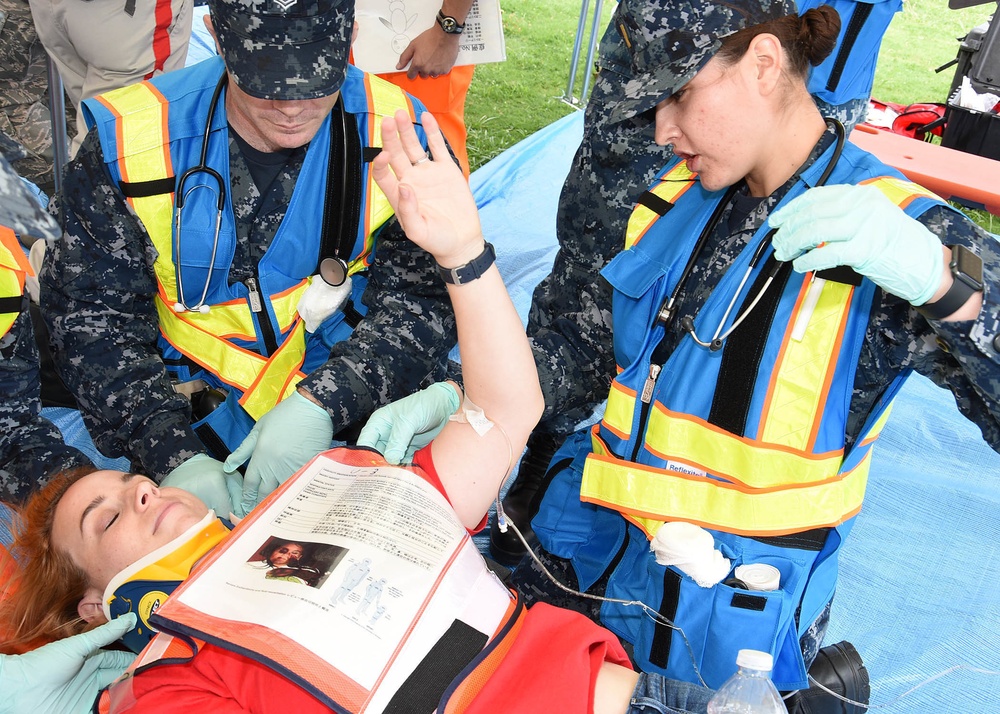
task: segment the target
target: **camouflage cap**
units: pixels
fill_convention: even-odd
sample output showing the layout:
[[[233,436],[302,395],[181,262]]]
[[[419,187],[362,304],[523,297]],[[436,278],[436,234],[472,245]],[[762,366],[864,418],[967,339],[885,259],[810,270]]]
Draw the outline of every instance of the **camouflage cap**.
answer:
[[[620,0],[613,20],[631,55],[633,76],[622,88],[622,98],[612,111],[612,120],[621,121],[647,111],[691,80],[721,47],[721,39],[742,29],[785,16],[796,12],[795,0]]]
[[[45,238],[58,238],[61,234],[58,224],[43,208],[10,164],[8,158],[13,161],[26,156],[23,148],[0,131],[0,225],[5,226],[19,234]]]
[[[354,0],[209,0],[211,17],[227,68],[240,89],[252,96],[263,99],[290,100],[312,99],[329,96],[339,89],[346,75],[354,18]]]

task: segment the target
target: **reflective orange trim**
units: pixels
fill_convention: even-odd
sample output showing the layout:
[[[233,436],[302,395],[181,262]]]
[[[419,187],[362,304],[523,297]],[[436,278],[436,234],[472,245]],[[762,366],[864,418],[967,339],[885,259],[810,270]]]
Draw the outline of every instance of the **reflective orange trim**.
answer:
[[[25,273],[26,275],[33,276],[34,272],[13,230],[4,226],[0,226],[0,267],[7,267],[11,269]]]

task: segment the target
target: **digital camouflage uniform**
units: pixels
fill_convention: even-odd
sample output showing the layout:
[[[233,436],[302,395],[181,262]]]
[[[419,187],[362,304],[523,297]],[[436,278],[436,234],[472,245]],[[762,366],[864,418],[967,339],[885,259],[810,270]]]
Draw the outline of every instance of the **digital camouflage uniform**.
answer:
[[[24,501],[31,491],[47,482],[49,476],[60,471],[77,466],[88,466],[92,464],[84,454],[64,443],[62,435],[52,423],[40,415],[41,408],[39,372],[39,358],[28,308],[29,299],[26,293],[22,298],[21,312],[8,332],[0,338],[0,415],[0,502],[15,503]]]
[[[559,250],[551,272],[534,290],[527,329],[536,360],[546,405],[541,428],[557,434],[568,435],[606,396],[615,367],[611,338],[611,287],[598,273],[622,249],[628,218],[638,197],[672,156],[671,149],[655,145],[653,114],[644,114],[622,122],[613,122],[610,115],[625,83],[631,76],[630,56],[613,22],[601,39],[599,69],[585,112],[583,137],[559,197],[556,227]]]
[[[26,293],[20,297],[20,312],[7,332],[0,337],[0,468],[0,502],[22,502],[31,490],[44,483],[47,476],[59,470],[91,463],[83,454],[63,443],[62,435],[50,422],[40,416],[39,359],[28,309],[28,298]],[[50,237],[57,235],[58,227],[27,190],[4,156],[17,157],[24,155],[21,148],[0,134],[0,223],[19,233]]]
[[[68,167],[62,204],[67,224],[65,238],[53,247],[41,275],[43,306],[57,360],[67,384],[78,399],[85,423],[102,453],[111,456],[127,455],[136,469],[159,480],[183,461],[206,450],[192,430],[190,401],[174,392],[155,346],[159,325],[152,300],[157,288],[152,267],[156,254],[142,225],[106,176],[100,143],[93,131]],[[394,218],[380,231],[364,301],[370,310],[350,338],[335,345],[328,361],[300,383],[331,413],[335,431],[363,422],[375,408],[413,392],[427,382],[442,378],[446,353],[455,342],[454,317],[430,255],[407,240]],[[249,276],[275,235],[302,164],[303,150],[297,151],[261,197],[234,138],[229,145],[232,201],[236,220],[237,248],[229,273],[230,283]]]
[[[54,188],[52,170],[52,133],[48,100],[48,82],[46,54],[35,30],[27,0],[0,0],[0,107],[0,130],[19,143],[25,150],[26,156],[12,164],[20,175],[34,183],[50,196]]]

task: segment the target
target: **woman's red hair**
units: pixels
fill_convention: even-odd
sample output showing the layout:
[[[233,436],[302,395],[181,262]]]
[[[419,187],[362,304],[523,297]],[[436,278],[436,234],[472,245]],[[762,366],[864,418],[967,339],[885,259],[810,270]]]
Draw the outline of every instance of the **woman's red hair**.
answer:
[[[52,530],[56,507],[69,487],[85,476],[98,470],[93,467],[82,467],[58,473],[41,489],[30,497],[25,506],[17,511],[14,527],[15,540],[10,553],[0,550],[0,632],[3,636],[0,650],[6,653],[22,652],[44,642],[59,639],[85,631],[90,626],[78,615],[77,606],[88,585],[87,577],[65,554],[56,551],[52,543]]]

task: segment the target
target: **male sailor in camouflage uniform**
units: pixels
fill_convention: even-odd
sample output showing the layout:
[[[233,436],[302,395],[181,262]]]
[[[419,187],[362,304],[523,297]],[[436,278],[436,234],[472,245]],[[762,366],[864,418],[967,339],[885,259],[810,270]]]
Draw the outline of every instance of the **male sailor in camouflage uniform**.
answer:
[[[68,225],[42,272],[43,308],[51,330],[56,359],[99,449],[109,455],[128,455],[137,471],[196,493],[220,513],[244,513],[316,453],[329,447],[332,435],[365,419],[375,408],[443,375],[445,356],[455,340],[453,315],[431,256],[405,239],[385,199],[369,178],[370,161],[377,155],[381,117],[403,107],[418,117],[422,106],[400,90],[347,64],[354,15],[350,0],[211,0],[210,10],[222,56],[84,102],[92,129],[67,174],[62,207]],[[235,471],[249,457],[245,479]],[[316,275],[322,257],[325,279]]]
[[[28,308],[28,296],[23,282],[31,270],[14,233],[54,239],[59,235],[57,224],[41,207],[6,160],[25,156],[17,144],[0,132],[0,271],[0,393],[3,397],[0,401],[0,501],[17,503],[24,500],[32,490],[44,484],[50,474],[69,468],[91,464],[85,455],[64,444],[62,436],[54,425],[40,415],[39,358]]]

